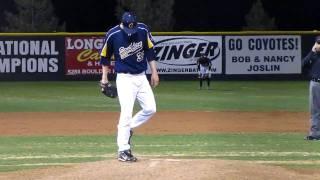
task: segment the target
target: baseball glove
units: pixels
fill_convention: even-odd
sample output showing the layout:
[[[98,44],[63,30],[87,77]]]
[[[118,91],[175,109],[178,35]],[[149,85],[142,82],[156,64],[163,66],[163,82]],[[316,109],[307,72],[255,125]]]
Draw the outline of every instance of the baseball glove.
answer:
[[[116,98],[118,96],[117,92],[117,88],[115,86],[108,82],[109,83],[101,83],[100,81],[101,92],[106,96],[112,98]]]

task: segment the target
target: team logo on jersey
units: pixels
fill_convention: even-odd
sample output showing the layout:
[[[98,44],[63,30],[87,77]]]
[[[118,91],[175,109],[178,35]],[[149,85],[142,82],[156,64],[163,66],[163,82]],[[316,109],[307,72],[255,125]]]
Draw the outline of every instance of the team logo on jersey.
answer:
[[[133,42],[127,47],[120,47],[119,49],[119,53],[120,57],[122,60],[132,55],[138,53],[136,52],[142,51],[143,47],[142,41],[138,41],[140,42]]]

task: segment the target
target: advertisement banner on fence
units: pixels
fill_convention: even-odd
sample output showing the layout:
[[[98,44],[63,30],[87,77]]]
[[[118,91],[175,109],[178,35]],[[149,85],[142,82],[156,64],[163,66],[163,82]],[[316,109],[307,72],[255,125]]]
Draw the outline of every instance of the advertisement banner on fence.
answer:
[[[65,75],[97,75],[102,73],[100,64],[99,63],[100,57],[99,52],[103,45],[104,41],[104,36],[81,36],[77,37],[71,36],[73,37],[65,37]]]
[[[213,74],[222,74],[222,36],[155,36],[155,48],[157,64],[158,74],[197,74],[197,67],[196,63],[198,58],[203,54],[207,55],[212,62],[212,66],[211,70]],[[150,70],[148,69],[147,73],[150,73]]]
[[[15,79],[20,80],[59,79],[60,78],[59,74],[62,68],[63,56],[64,52],[62,47],[63,43],[60,38],[50,37],[16,37],[6,36],[4,37],[0,37],[0,79],[15,80]]]
[[[292,35],[273,35],[271,36],[226,36],[225,40],[226,54],[226,74],[301,74],[301,40],[300,36]]]

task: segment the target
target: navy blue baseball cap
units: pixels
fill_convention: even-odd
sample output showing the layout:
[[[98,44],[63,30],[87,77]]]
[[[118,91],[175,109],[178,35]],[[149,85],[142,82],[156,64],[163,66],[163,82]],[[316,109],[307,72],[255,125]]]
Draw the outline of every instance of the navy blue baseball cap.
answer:
[[[122,17],[121,21],[123,26],[123,30],[128,34],[133,34],[137,32],[137,22],[136,17],[133,13],[129,12],[125,12],[122,16]]]

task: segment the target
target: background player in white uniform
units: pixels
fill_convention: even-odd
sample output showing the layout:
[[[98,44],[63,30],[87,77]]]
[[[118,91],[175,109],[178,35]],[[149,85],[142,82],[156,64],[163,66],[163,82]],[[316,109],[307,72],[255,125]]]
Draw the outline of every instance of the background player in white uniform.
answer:
[[[201,56],[197,61],[198,73],[199,81],[200,79],[199,89],[202,89],[203,84],[203,80],[206,80],[207,82],[207,89],[210,89],[211,72],[211,67],[212,65],[210,60],[207,56],[203,55],[201,55]]]
[[[100,63],[101,63],[103,72],[102,76],[101,83],[108,83],[108,73],[111,57],[113,56],[115,60],[115,72],[117,73],[116,82],[118,93],[119,102],[121,107],[121,111],[118,126],[117,142],[118,148],[118,160],[125,162],[133,162],[138,160],[132,153],[130,143],[130,139],[133,133],[132,129],[139,126],[149,120],[156,111],[156,105],[154,95],[145,72],[149,63],[149,65],[152,73],[150,82],[153,87],[157,86],[159,82],[159,78],[156,68],[152,37],[146,25],[142,23],[137,23],[135,14],[126,11],[122,16],[121,24],[110,29],[107,33],[104,46],[100,53],[101,57]],[[132,117],[134,102],[137,99],[142,109]]]

